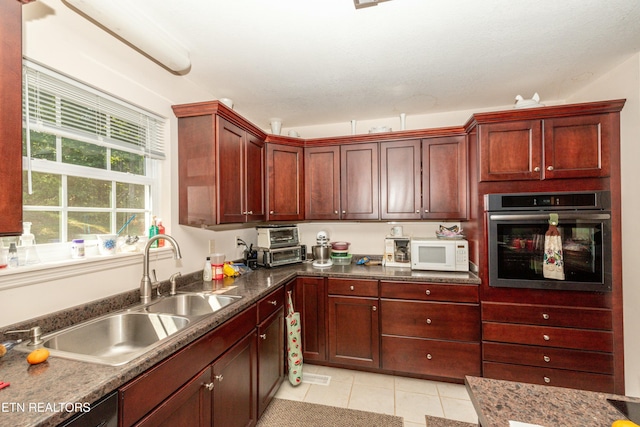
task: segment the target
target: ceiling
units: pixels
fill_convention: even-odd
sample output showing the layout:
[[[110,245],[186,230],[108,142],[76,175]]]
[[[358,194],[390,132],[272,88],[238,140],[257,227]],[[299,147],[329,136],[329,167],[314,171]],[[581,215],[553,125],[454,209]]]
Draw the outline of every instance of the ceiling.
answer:
[[[537,91],[542,101],[560,101],[640,51],[640,0],[535,0],[393,0],[356,11],[352,0],[192,0],[188,2],[145,0],[136,0],[135,4],[190,52],[191,68],[182,76],[203,88],[203,98],[193,102],[225,97],[234,99],[236,110],[265,129],[271,117],[282,118],[283,128],[390,117],[403,113],[414,115],[509,105],[519,93],[528,99]]]

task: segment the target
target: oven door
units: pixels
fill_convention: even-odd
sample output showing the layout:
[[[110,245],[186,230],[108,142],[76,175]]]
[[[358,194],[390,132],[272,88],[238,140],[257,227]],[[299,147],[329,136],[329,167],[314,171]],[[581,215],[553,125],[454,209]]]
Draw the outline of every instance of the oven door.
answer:
[[[611,291],[611,238],[610,213],[605,211],[589,212],[557,212],[559,217],[558,230],[561,234],[565,280],[545,278],[543,272],[543,264],[545,245],[545,234],[549,227],[549,213],[505,212],[496,213],[488,212],[489,246],[489,285],[493,287],[505,287],[585,291]]]

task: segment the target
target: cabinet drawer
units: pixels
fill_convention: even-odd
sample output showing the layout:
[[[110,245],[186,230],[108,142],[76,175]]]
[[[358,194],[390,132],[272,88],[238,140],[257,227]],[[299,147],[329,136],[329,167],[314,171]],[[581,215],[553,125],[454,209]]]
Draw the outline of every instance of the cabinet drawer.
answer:
[[[572,388],[584,390],[613,393],[614,389],[614,383],[613,376],[575,371],[567,370],[544,368],[488,362],[483,362],[483,377],[512,381]]]
[[[479,301],[477,285],[445,284],[398,282],[381,281],[381,297],[388,298],[410,299],[428,301],[446,301],[476,303]]]
[[[611,332],[541,326],[507,324],[488,322],[483,322],[482,329],[483,340],[519,344],[525,344],[576,349],[609,352],[613,352],[613,340]]]
[[[480,344],[422,339],[382,336],[382,368],[388,370],[435,376],[448,378],[463,379],[465,375],[480,376]]]
[[[378,297],[378,280],[363,280],[341,279],[328,278],[328,294],[333,295],[363,296],[366,297]]]
[[[478,305],[449,303],[422,302],[390,300],[381,300],[382,334],[428,338],[467,341],[480,341],[480,318]]]
[[[526,365],[559,369],[567,369],[604,374],[613,374],[613,357],[612,353],[595,352],[537,346],[483,342],[483,360],[487,361]]]
[[[612,330],[612,314],[610,310],[594,308],[582,308],[558,306],[494,303],[486,303],[482,302],[482,319],[486,321],[517,323],[582,328],[587,329]]]
[[[259,300],[257,304],[258,312],[258,324],[261,323],[273,313],[282,307],[284,307],[285,295],[285,289],[286,288],[282,287]]]

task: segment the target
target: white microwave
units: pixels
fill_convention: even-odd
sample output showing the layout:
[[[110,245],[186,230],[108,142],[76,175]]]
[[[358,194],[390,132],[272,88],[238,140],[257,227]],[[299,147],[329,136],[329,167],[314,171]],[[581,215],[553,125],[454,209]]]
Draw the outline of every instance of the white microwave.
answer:
[[[416,270],[455,271],[469,271],[468,241],[459,239],[454,240],[433,238],[424,238],[416,237],[411,239],[411,269]]]

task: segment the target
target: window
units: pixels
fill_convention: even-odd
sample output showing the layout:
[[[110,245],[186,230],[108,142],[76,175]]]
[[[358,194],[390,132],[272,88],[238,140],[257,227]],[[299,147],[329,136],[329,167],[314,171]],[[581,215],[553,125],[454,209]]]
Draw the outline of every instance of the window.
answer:
[[[32,62],[26,60],[24,66],[23,127],[23,213],[24,221],[33,223],[31,229],[38,244],[64,242],[79,238],[95,239],[95,234],[115,233],[131,216],[136,215],[122,234],[145,235],[153,209],[152,198],[156,186],[158,162],[164,158],[163,147],[165,119]]]

